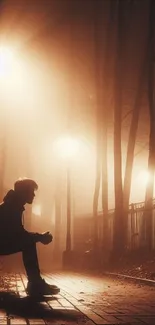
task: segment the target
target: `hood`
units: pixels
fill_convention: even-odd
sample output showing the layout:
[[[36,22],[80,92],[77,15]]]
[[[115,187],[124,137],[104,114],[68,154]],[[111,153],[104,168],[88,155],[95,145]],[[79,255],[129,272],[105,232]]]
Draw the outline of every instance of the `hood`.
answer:
[[[12,203],[16,200],[16,196],[14,190],[9,190],[5,196],[4,195],[3,202],[6,203]]]
[[[12,190],[9,190],[3,199],[4,204],[11,208],[12,209],[24,211],[25,209],[23,204],[19,201],[19,197],[17,195],[14,190],[10,189]]]

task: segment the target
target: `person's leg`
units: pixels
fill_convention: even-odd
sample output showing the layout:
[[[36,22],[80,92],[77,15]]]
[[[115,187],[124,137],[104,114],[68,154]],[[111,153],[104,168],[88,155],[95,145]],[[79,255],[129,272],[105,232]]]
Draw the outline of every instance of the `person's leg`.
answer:
[[[27,276],[29,282],[38,282],[41,278],[39,266],[37,252],[35,239],[34,239],[33,235],[29,234],[28,235],[24,240],[22,252],[23,262]]]
[[[23,261],[28,280],[32,282],[36,280],[40,280],[41,276],[40,277],[40,272],[37,253],[35,236],[33,236],[33,234],[27,232],[23,233],[23,234],[6,238],[1,238],[0,243],[0,255],[9,255],[20,252],[22,253]]]
[[[26,290],[29,295],[37,295],[56,294],[60,292],[60,289],[55,285],[50,285],[43,280],[40,274],[36,245],[36,236],[32,233],[28,233],[28,235],[26,234],[22,252],[23,256],[23,261],[25,268],[28,280],[27,288]]]
[[[52,286],[48,284],[41,278],[39,266],[37,253],[35,235],[34,237],[32,233],[26,233],[21,236],[17,236],[16,238],[10,238],[7,240],[3,241],[0,246],[1,247],[0,252],[1,255],[8,255],[19,252],[22,252],[23,261],[28,280],[27,291],[28,294],[42,295],[45,294],[55,294],[59,293],[60,289],[57,286],[53,285]]]

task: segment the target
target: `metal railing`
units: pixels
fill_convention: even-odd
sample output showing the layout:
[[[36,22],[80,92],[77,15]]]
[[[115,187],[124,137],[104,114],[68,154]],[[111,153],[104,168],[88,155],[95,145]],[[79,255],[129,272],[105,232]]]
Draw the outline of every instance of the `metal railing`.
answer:
[[[125,247],[129,250],[135,250],[139,248],[143,248],[147,246],[146,229],[146,213],[145,202],[137,202],[139,203],[134,203],[129,205],[127,224],[127,247]],[[114,220],[114,216],[115,210],[114,209],[109,211],[108,218],[108,223],[109,243],[111,250],[113,246],[113,238]],[[153,226],[152,231],[152,239],[153,237],[152,246],[153,250],[155,247],[155,199],[153,199],[152,206],[152,222]],[[99,227],[101,227],[102,220],[101,219],[102,214],[100,212],[99,215]],[[100,240],[102,240],[101,237]]]
[[[147,246],[146,235],[146,217],[145,213],[146,211],[145,206],[145,202],[134,203],[129,205],[127,225],[127,250],[135,250],[140,248],[144,248]],[[83,227],[83,232],[78,232],[75,226],[74,235],[74,240],[75,246],[79,246],[84,247],[86,242],[91,244],[93,239],[94,224],[92,214],[88,214],[77,218],[77,225],[80,217],[81,226],[81,230]],[[115,209],[110,209],[108,215],[108,246],[111,251],[113,247],[114,218]],[[99,211],[98,216],[98,241],[100,247],[103,243],[103,213]],[[152,224],[153,224],[152,235],[153,240],[152,244],[152,248],[155,249],[155,199],[153,199],[152,206],[152,219],[153,217]]]

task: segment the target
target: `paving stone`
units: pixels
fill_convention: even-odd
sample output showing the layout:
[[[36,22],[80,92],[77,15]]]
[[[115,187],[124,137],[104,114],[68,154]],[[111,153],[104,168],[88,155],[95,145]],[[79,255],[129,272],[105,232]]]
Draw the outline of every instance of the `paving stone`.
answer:
[[[0,313],[0,324],[7,324],[7,318],[6,314],[4,314]]]
[[[45,278],[51,283],[57,284],[61,289],[60,294],[46,301],[39,302],[35,305],[36,311],[36,317],[32,318],[29,314],[22,317],[18,315],[12,315],[12,311],[9,315],[10,319],[8,324],[13,325],[43,325],[47,324],[62,325],[70,324],[87,325],[98,324],[102,325],[109,324],[114,325],[118,324],[131,325],[155,325],[155,289],[144,285],[139,286],[134,283],[129,283],[117,280],[116,282],[111,278],[101,276],[67,273],[58,273],[46,274]],[[27,300],[25,289],[27,282],[25,275],[15,274],[4,274],[0,279],[0,308],[4,302],[2,298],[7,299],[10,294],[10,290],[16,294],[16,300],[19,296],[19,302],[30,302],[29,297]],[[0,309],[0,324],[7,324],[7,317],[5,309]],[[39,314],[42,310],[42,316],[37,317]]]
[[[11,318],[10,321],[10,325],[27,325],[26,319],[21,318],[17,317],[13,317],[15,318]]]
[[[29,325],[45,325],[46,324],[44,320],[40,319],[29,319]]]

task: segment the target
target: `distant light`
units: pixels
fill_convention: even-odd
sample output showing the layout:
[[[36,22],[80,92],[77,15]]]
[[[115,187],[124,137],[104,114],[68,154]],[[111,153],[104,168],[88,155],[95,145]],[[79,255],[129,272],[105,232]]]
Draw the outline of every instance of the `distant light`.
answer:
[[[9,48],[2,46],[0,46],[0,75],[8,75],[12,69],[13,65],[14,55],[13,51]]]
[[[141,170],[138,175],[137,178],[137,180],[140,184],[147,185],[148,181],[149,183],[150,176],[149,172],[146,170]]]
[[[38,204],[34,204],[36,205],[33,205],[32,209],[32,213],[37,216],[41,216],[41,206]]]
[[[55,140],[54,147],[54,152],[63,158],[69,158],[73,157],[78,153],[79,149],[79,141],[77,139],[69,137],[63,137],[65,138],[61,138],[56,141]]]

